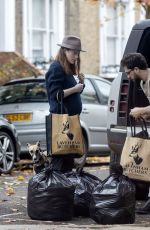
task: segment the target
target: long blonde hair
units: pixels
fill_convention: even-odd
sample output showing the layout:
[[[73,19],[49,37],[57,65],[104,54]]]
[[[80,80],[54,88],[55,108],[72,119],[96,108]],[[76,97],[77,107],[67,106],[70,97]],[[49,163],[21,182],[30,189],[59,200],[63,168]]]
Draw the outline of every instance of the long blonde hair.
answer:
[[[73,64],[70,64],[67,59],[66,56],[65,52],[66,48],[61,47],[59,50],[57,55],[55,59],[57,61],[59,61],[64,70],[66,74],[69,74],[78,75],[80,71],[80,55],[79,55],[77,63]]]

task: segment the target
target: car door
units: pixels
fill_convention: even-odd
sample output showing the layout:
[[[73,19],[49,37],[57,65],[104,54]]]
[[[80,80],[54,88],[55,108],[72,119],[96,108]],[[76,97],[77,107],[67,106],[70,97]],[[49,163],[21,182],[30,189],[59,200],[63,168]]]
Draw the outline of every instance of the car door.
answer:
[[[89,149],[90,152],[97,151],[95,152],[106,151],[108,150],[107,139],[106,131],[107,131],[106,127],[107,113],[107,102],[109,93],[107,92],[109,91],[106,83],[103,83],[101,80],[97,79],[92,79],[88,78],[90,79],[85,79],[85,88],[81,96],[83,105],[83,107],[81,115],[81,120],[86,129],[88,133]],[[102,88],[107,88],[106,90]],[[110,90],[110,87],[108,83],[109,88]],[[106,96],[107,93],[107,98]]]

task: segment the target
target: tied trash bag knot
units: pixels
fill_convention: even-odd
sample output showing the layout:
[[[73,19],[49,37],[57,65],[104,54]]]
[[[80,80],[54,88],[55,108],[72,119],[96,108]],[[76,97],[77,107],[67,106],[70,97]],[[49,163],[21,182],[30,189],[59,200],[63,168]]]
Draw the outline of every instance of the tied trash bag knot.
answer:
[[[82,170],[80,171],[74,172],[70,172],[65,174],[66,176],[72,184],[73,185],[75,186],[74,199],[74,215],[77,216],[83,216],[88,217],[89,215],[89,208],[91,199],[91,195],[93,190],[97,185],[101,183],[101,180],[95,176],[91,174],[86,172]]]

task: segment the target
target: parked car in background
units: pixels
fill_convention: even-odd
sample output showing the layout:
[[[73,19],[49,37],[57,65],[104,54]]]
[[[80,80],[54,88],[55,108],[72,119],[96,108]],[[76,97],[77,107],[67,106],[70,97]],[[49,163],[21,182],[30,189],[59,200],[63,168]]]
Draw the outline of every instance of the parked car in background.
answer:
[[[26,145],[29,141],[29,143],[34,143],[40,140],[42,148],[46,150],[46,141],[45,120],[45,116],[49,114],[49,107],[44,76],[40,76],[36,78],[32,77],[19,79],[11,81],[6,84],[0,88],[0,105],[1,107],[0,114],[4,117],[11,121],[15,126],[17,130],[21,144],[21,152],[27,151]],[[106,127],[107,119],[107,104],[111,83],[97,76],[91,75],[85,75],[85,88],[82,94],[83,109],[81,115],[81,124],[83,132],[84,138],[85,143],[89,154],[100,154],[108,152],[109,150],[107,142],[107,131]]]
[[[15,162],[19,160],[20,146],[20,142],[19,142],[17,133],[15,128],[14,125],[9,122],[4,118],[0,117],[0,173],[9,173],[13,167]]]

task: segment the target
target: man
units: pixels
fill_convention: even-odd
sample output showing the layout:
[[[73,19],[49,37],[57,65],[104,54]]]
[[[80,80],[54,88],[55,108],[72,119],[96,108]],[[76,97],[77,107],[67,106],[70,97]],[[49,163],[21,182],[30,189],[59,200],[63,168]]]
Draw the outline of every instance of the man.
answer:
[[[134,80],[136,79],[140,79],[141,81],[141,83],[140,84],[142,89],[150,102],[150,70],[148,67],[148,65],[145,58],[142,54],[138,53],[130,53],[126,55],[125,55],[121,61],[121,65],[124,69],[124,70],[127,75],[128,79]],[[136,107],[132,109],[131,108],[130,115],[137,119],[141,117],[142,117],[145,119],[149,117],[150,117],[150,106],[145,106],[147,107]],[[150,198],[142,208],[137,209],[137,213],[142,214],[150,214]]]
[[[141,87],[143,90],[149,101],[150,103],[150,70],[148,67],[148,65],[145,58],[142,54],[138,53],[130,53],[126,55],[125,55],[121,61],[121,64],[124,69],[124,70],[127,75],[128,79],[134,80],[136,79],[140,79],[141,81]],[[130,115],[137,119],[140,117],[141,117],[145,118],[150,117],[150,106],[146,106],[148,107],[136,107],[132,109],[131,110]]]

